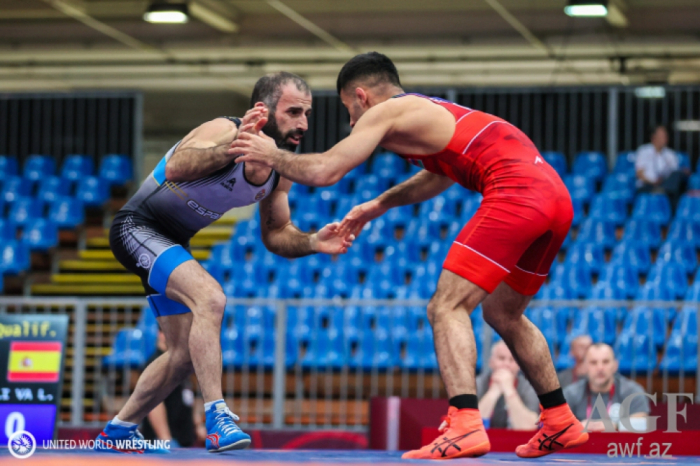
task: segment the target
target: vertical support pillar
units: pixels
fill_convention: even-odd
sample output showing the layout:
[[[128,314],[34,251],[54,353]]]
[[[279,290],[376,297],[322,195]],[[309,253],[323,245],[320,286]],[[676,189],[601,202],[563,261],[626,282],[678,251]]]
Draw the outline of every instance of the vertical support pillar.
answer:
[[[286,385],[286,340],[287,318],[287,305],[283,302],[279,301],[276,305],[277,310],[276,315],[275,361],[274,359],[273,378],[273,428],[280,429],[284,427],[285,411]]]
[[[608,167],[611,171],[613,169],[616,163],[618,148],[618,137],[619,117],[618,113],[619,103],[619,90],[615,87],[610,87],[608,94],[608,123],[607,128],[608,132],[607,143]]]

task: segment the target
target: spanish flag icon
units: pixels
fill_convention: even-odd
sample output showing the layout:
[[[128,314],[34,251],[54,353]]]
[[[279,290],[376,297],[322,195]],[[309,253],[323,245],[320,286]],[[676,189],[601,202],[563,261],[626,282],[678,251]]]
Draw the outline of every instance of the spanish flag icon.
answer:
[[[45,383],[58,382],[61,360],[62,342],[23,342],[11,342],[10,349],[7,378],[8,382],[23,382],[36,383],[41,382]]]

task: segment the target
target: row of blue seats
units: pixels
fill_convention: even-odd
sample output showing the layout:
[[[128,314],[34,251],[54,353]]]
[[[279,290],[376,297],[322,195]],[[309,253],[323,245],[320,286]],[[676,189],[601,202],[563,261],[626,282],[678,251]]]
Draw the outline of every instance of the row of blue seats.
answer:
[[[305,322],[299,319],[302,309],[290,308],[287,338],[286,365],[290,367],[298,362],[302,367],[339,369],[344,366],[364,370],[398,368],[410,370],[436,370],[437,364],[433,349],[432,332],[424,319],[424,309],[415,307],[411,310],[365,308],[358,312],[352,308],[342,309],[317,308],[306,312],[311,317]],[[636,308],[626,313],[620,332],[615,321],[616,311],[592,307],[575,312],[550,308],[530,308],[527,313],[531,320],[545,332],[553,356],[558,369],[570,367],[572,363],[568,351],[571,340],[581,334],[590,334],[594,341],[602,341],[614,345],[623,374],[633,371],[641,373],[658,369],[676,373],[682,369],[688,374],[697,371],[697,349],[698,335],[696,306],[682,308],[676,317],[646,308]],[[234,314],[244,314],[222,329],[221,340],[224,366],[236,368],[261,365],[269,369],[274,364],[275,329],[264,321],[265,308],[254,306]],[[155,327],[141,321],[136,329],[123,329],[117,335],[111,355],[103,359],[103,365],[139,367],[154,350]],[[472,316],[479,355],[485,342],[485,325],[478,309]],[[555,317],[566,313],[576,315],[570,330],[558,331],[560,325]],[[363,325],[362,319],[369,316],[376,320],[372,325]],[[557,337],[563,343],[558,350],[551,344]],[[656,360],[659,348],[665,350],[660,363]],[[501,338],[495,333],[491,333],[492,342]],[[415,326],[405,316],[415,316]],[[269,318],[274,319],[274,311],[268,309]],[[307,349],[304,355],[299,354],[302,347]],[[333,317],[342,319],[333,323]],[[667,338],[669,324],[672,330]]]
[[[71,183],[65,179],[53,176],[45,178],[37,183],[38,187],[35,189],[32,182],[25,178],[11,176],[0,182],[0,211],[6,203],[10,208],[20,200],[33,199],[39,202],[51,202],[61,198],[72,197],[80,201],[87,206],[102,206],[110,197],[109,185],[102,179],[91,175],[78,180],[74,190]]]
[[[130,158],[124,155],[110,154],[102,157],[97,176],[109,186],[122,185],[131,180],[132,176],[132,163]],[[39,181],[56,175],[56,161],[54,157],[45,155],[31,155],[25,161],[22,172],[24,178],[33,181]],[[93,158],[86,155],[68,155],[64,161],[60,173],[61,178],[71,181],[78,181],[86,177],[94,175],[95,168]],[[18,161],[15,157],[0,155],[0,179],[6,179],[11,176],[16,176],[20,173]]]
[[[46,203],[40,199],[25,197],[20,197],[10,204],[7,214],[5,218],[8,223],[16,227],[23,227],[35,220],[44,218],[61,228],[74,228],[84,222],[85,218],[85,205],[81,200],[70,197],[59,197],[50,202]],[[4,218],[1,214],[0,218]],[[2,204],[0,201],[0,208]]]
[[[575,174],[581,174],[600,182],[608,171],[607,157],[601,152],[582,152],[576,155],[571,172]],[[634,175],[636,151],[626,151],[618,154],[612,173],[617,174],[629,174]],[[568,166],[566,157],[561,152],[545,151],[542,156],[562,177],[568,173]],[[676,152],[679,162],[679,167],[690,169],[691,165],[690,157],[686,153],[680,152]],[[700,174],[700,164],[698,168]]]

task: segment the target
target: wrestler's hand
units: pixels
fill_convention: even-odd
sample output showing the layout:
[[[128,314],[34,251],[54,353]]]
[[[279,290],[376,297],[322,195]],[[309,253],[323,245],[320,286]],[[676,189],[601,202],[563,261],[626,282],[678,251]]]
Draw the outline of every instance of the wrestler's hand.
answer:
[[[375,199],[354,207],[345,217],[340,224],[339,234],[344,235],[352,234],[357,237],[364,227],[366,223],[384,214],[388,210],[380,202]]]
[[[239,133],[247,132],[255,134],[259,133],[268,121],[268,108],[261,102],[257,102],[253,108],[249,109],[241,120],[241,124],[239,128]]]
[[[233,141],[228,151],[229,154],[233,153],[241,155],[236,159],[240,162],[250,162],[260,164],[269,167],[273,167],[278,151],[275,141],[271,138],[259,131],[258,132],[250,131],[242,126],[243,131],[239,135],[237,139]]]
[[[345,254],[350,246],[351,247],[355,237],[353,234],[345,235],[339,235],[339,223],[335,222],[325,226],[316,233],[312,234],[311,239],[311,246],[313,251],[329,254]]]

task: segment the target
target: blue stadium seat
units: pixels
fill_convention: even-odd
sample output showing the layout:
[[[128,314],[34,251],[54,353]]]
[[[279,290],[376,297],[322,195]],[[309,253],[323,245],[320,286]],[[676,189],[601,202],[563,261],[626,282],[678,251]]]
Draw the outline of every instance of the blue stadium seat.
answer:
[[[15,240],[13,241],[7,241],[0,244],[0,272],[4,275],[17,275],[29,269],[30,267],[30,252],[28,246],[21,242]]]
[[[419,211],[419,217],[432,220],[444,219],[448,217],[456,217],[458,207],[456,201],[453,201],[443,196],[436,196],[420,204]]]
[[[667,242],[679,243],[678,242],[694,245],[696,248],[700,247],[700,223],[695,223],[689,220],[680,218],[676,218],[671,224],[666,238]]]
[[[7,219],[0,217],[0,245],[6,241],[13,241],[17,239],[17,226],[11,221]]]
[[[572,326],[571,333],[575,335],[581,335],[586,334],[590,335],[594,342],[603,342],[613,346],[617,335],[617,313],[615,308],[606,308],[595,306],[590,306],[582,310],[574,313],[574,318]]]
[[[627,217],[627,205],[625,200],[613,197],[610,193],[603,193],[595,196],[592,201],[589,213],[589,218],[610,222],[618,226],[623,225]]]
[[[394,208],[388,211],[384,216],[385,220],[390,223],[396,228],[398,226],[402,227],[405,229],[407,228],[410,222],[414,218],[413,213],[413,205],[407,205]]]
[[[359,333],[359,339],[357,349],[354,354],[349,356],[349,367],[357,369],[362,369],[366,371],[375,370],[383,371],[398,365],[399,359],[398,348],[395,347],[387,330],[378,328],[372,331],[366,330]]]
[[[55,161],[53,157],[44,155],[30,155],[27,159],[24,164],[23,174],[24,178],[28,179],[34,182],[38,181],[48,176],[54,175],[56,170]]]
[[[30,196],[32,189],[32,183],[18,176],[8,176],[3,180],[2,187],[2,198],[7,203],[11,203],[20,197]]]
[[[149,306],[144,306],[141,310],[140,316],[138,322],[137,320],[136,328],[142,331],[143,333],[157,335],[158,331],[158,325],[157,320],[154,313]]]
[[[599,152],[581,152],[576,157],[574,163],[572,172],[576,174],[580,174],[592,179],[597,182],[602,181],[607,172],[607,163],[604,155]]]
[[[108,185],[102,180],[97,177],[91,176],[82,177],[78,182],[76,192],[76,198],[84,203],[85,206],[100,206],[104,204],[109,197],[109,192]]]
[[[373,159],[371,168],[373,173],[385,178],[394,178],[398,175],[403,175],[406,171],[406,167],[407,163],[401,158],[395,154],[391,153],[384,153],[382,154],[377,154]]]
[[[632,267],[639,274],[647,274],[651,266],[651,255],[648,246],[641,242],[637,242],[630,240],[623,240],[614,247],[611,262],[618,263]]]
[[[635,194],[635,176],[633,175],[622,173],[614,173],[607,176],[603,185],[602,192],[606,194],[611,198],[623,200],[625,204],[629,204],[633,201]]]
[[[661,261],[668,262],[675,262],[683,266],[684,270],[687,274],[692,274],[695,270],[698,264],[696,251],[694,245],[691,243],[684,242],[666,241],[659,250],[657,256],[657,262]]]
[[[243,330],[234,326],[223,331],[221,337],[222,359],[222,364],[225,369],[231,369],[240,367],[243,365],[244,357],[244,347]]]
[[[307,368],[316,368],[321,369],[328,368],[338,370],[343,368],[348,362],[347,358],[348,354],[346,343],[342,333],[336,328],[330,328],[326,329],[320,329],[314,333],[310,341],[309,347],[306,353],[301,360],[302,367]]]
[[[542,156],[545,161],[551,165],[558,174],[562,177],[567,173],[567,162],[565,157],[561,152],[545,151],[547,152],[542,152]]]
[[[70,193],[70,184],[63,179],[55,176],[50,176],[40,181],[37,196],[37,198],[44,202],[51,202],[55,200],[60,196],[68,196]]]
[[[99,168],[98,177],[106,181],[111,186],[120,186],[125,184],[131,180],[133,171],[131,160],[128,156],[116,154],[108,154],[102,160]]]
[[[38,199],[29,197],[19,197],[11,204],[8,216],[9,219],[18,226],[21,227],[28,223],[31,219],[41,218],[43,215],[44,206],[43,202]]]
[[[690,158],[687,153],[683,152],[676,152],[676,155],[678,159],[679,167],[681,169],[690,169],[691,165]]]
[[[598,283],[606,284],[617,290],[615,293],[622,292],[626,298],[630,299],[635,296],[639,287],[639,279],[637,271],[629,265],[622,263],[610,263],[604,267],[600,277]]]
[[[557,284],[570,289],[575,297],[583,299],[589,295],[592,287],[591,272],[586,264],[581,263],[576,265],[568,265],[560,264],[555,267],[550,284]]]
[[[580,199],[572,199],[572,203],[573,209],[574,214],[572,222],[572,227],[578,227],[585,218],[585,210],[583,201]]]
[[[85,219],[84,207],[82,202],[76,199],[68,197],[60,197],[50,203],[48,218],[56,223],[59,228],[74,228],[83,223]]]
[[[569,287],[553,281],[548,284],[544,285],[541,289],[541,293],[542,294],[538,293],[539,299],[544,301],[557,300],[566,300],[575,299],[575,295]]]
[[[682,299],[685,295],[688,287],[687,274],[684,266],[676,262],[658,261],[651,269],[647,278],[647,283],[653,283],[660,287],[668,290],[674,299]]]
[[[384,191],[388,188],[388,180],[379,177],[379,176],[372,174],[364,175],[358,179],[355,184],[355,192],[358,193],[362,192],[364,190],[368,190],[373,192],[379,194]]]
[[[602,281],[598,281],[593,288],[590,297],[591,300],[606,301],[621,301],[627,298],[624,291],[618,287]],[[616,322],[622,322],[626,316],[627,309],[624,305],[618,306],[604,305],[606,306],[600,306],[607,312],[612,312],[616,317]]]
[[[665,370],[674,375],[682,371],[687,374],[695,374],[698,369],[698,332],[697,309],[695,306],[688,306],[683,308],[675,320],[671,334],[666,345],[666,350],[660,364],[659,369],[663,371]]]
[[[700,173],[695,173],[690,176],[688,180],[688,190],[692,191],[696,190],[700,190]]]
[[[685,300],[691,302],[700,302],[700,281],[696,281],[689,287],[686,293]]]
[[[22,235],[22,241],[29,246],[30,250],[35,251],[46,251],[58,245],[58,227],[52,221],[41,218],[30,220],[24,225]]]
[[[612,249],[617,242],[615,232],[615,225],[611,222],[604,221],[591,218],[587,218],[580,227],[576,241],[582,243],[589,242],[596,243],[608,250]]]
[[[19,172],[18,167],[18,163],[16,157],[9,156],[5,155],[0,155],[0,180],[6,179],[11,176],[17,176]]]
[[[79,155],[75,154],[73,155],[68,155],[64,161],[62,166],[61,175],[62,178],[73,182],[77,181],[86,176],[92,176],[94,171],[94,163],[92,157],[84,155]]]
[[[638,305],[627,312],[622,326],[621,333],[630,332],[648,336],[656,348],[660,349],[665,345],[668,328],[676,316],[676,311],[672,308],[651,308],[647,306]]]
[[[622,152],[618,154],[613,172],[618,173],[626,174],[634,176],[635,172],[635,167],[636,151],[628,151],[626,152]]]
[[[593,178],[590,178],[580,174],[573,174],[571,175],[566,175],[563,180],[570,194],[572,199],[580,200],[586,204],[588,204],[595,193],[595,182]]]
[[[102,367],[114,367],[115,369],[130,368],[142,368],[155,351],[156,347],[156,337],[151,334],[145,334],[139,329],[126,328],[119,330],[116,336],[111,353],[102,359]]]
[[[625,226],[622,238],[622,242],[636,242],[647,246],[654,249],[659,247],[661,244],[661,226],[657,223],[641,218],[628,221]]]
[[[648,281],[639,288],[635,298],[642,301],[670,301],[674,300],[674,295],[669,289],[653,281]]]
[[[556,310],[551,307],[531,307],[526,310],[526,315],[533,324],[541,330],[548,344],[551,353],[554,352],[555,347],[559,347],[566,335],[566,328],[562,329],[557,326],[556,315]]]
[[[406,369],[412,371],[422,370],[427,371],[435,371],[438,367],[437,360],[434,349],[433,334],[431,328],[426,328],[415,332],[406,342],[405,356],[401,362],[401,366]]]
[[[599,274],[602,268],[605,264],[605,257],[603,247],[596,243],[587,243],[575,242],[568,250],[564,263],[571,266],[576,266],[579,264],[585,264],[592,273]]]
[[[639,194],[635,200],[632,215],[632,219],[640,219],[653,221],[662,225],[667,225],[671,217],[671,206],[668,197],[664,194]]]
[[[700,223],[700,196],[683,195],[680,200],[677,211],[676,218],[681,219],[688,220],[694,223]]]
[[[644,373],[653,372],[656,366],[656,351],[649,336],[645,334],[637,334],[633,332],[623,332],[619,334],[614,347],[617,358],[619,362],[619,372],[626,375],[633,373],[637,374]]]
[[[455,183],[442,193],[444,197],[450,200],[459,202],[460,201],[464,201],[465,199],[473,197],[471,192],[457,183]]]

